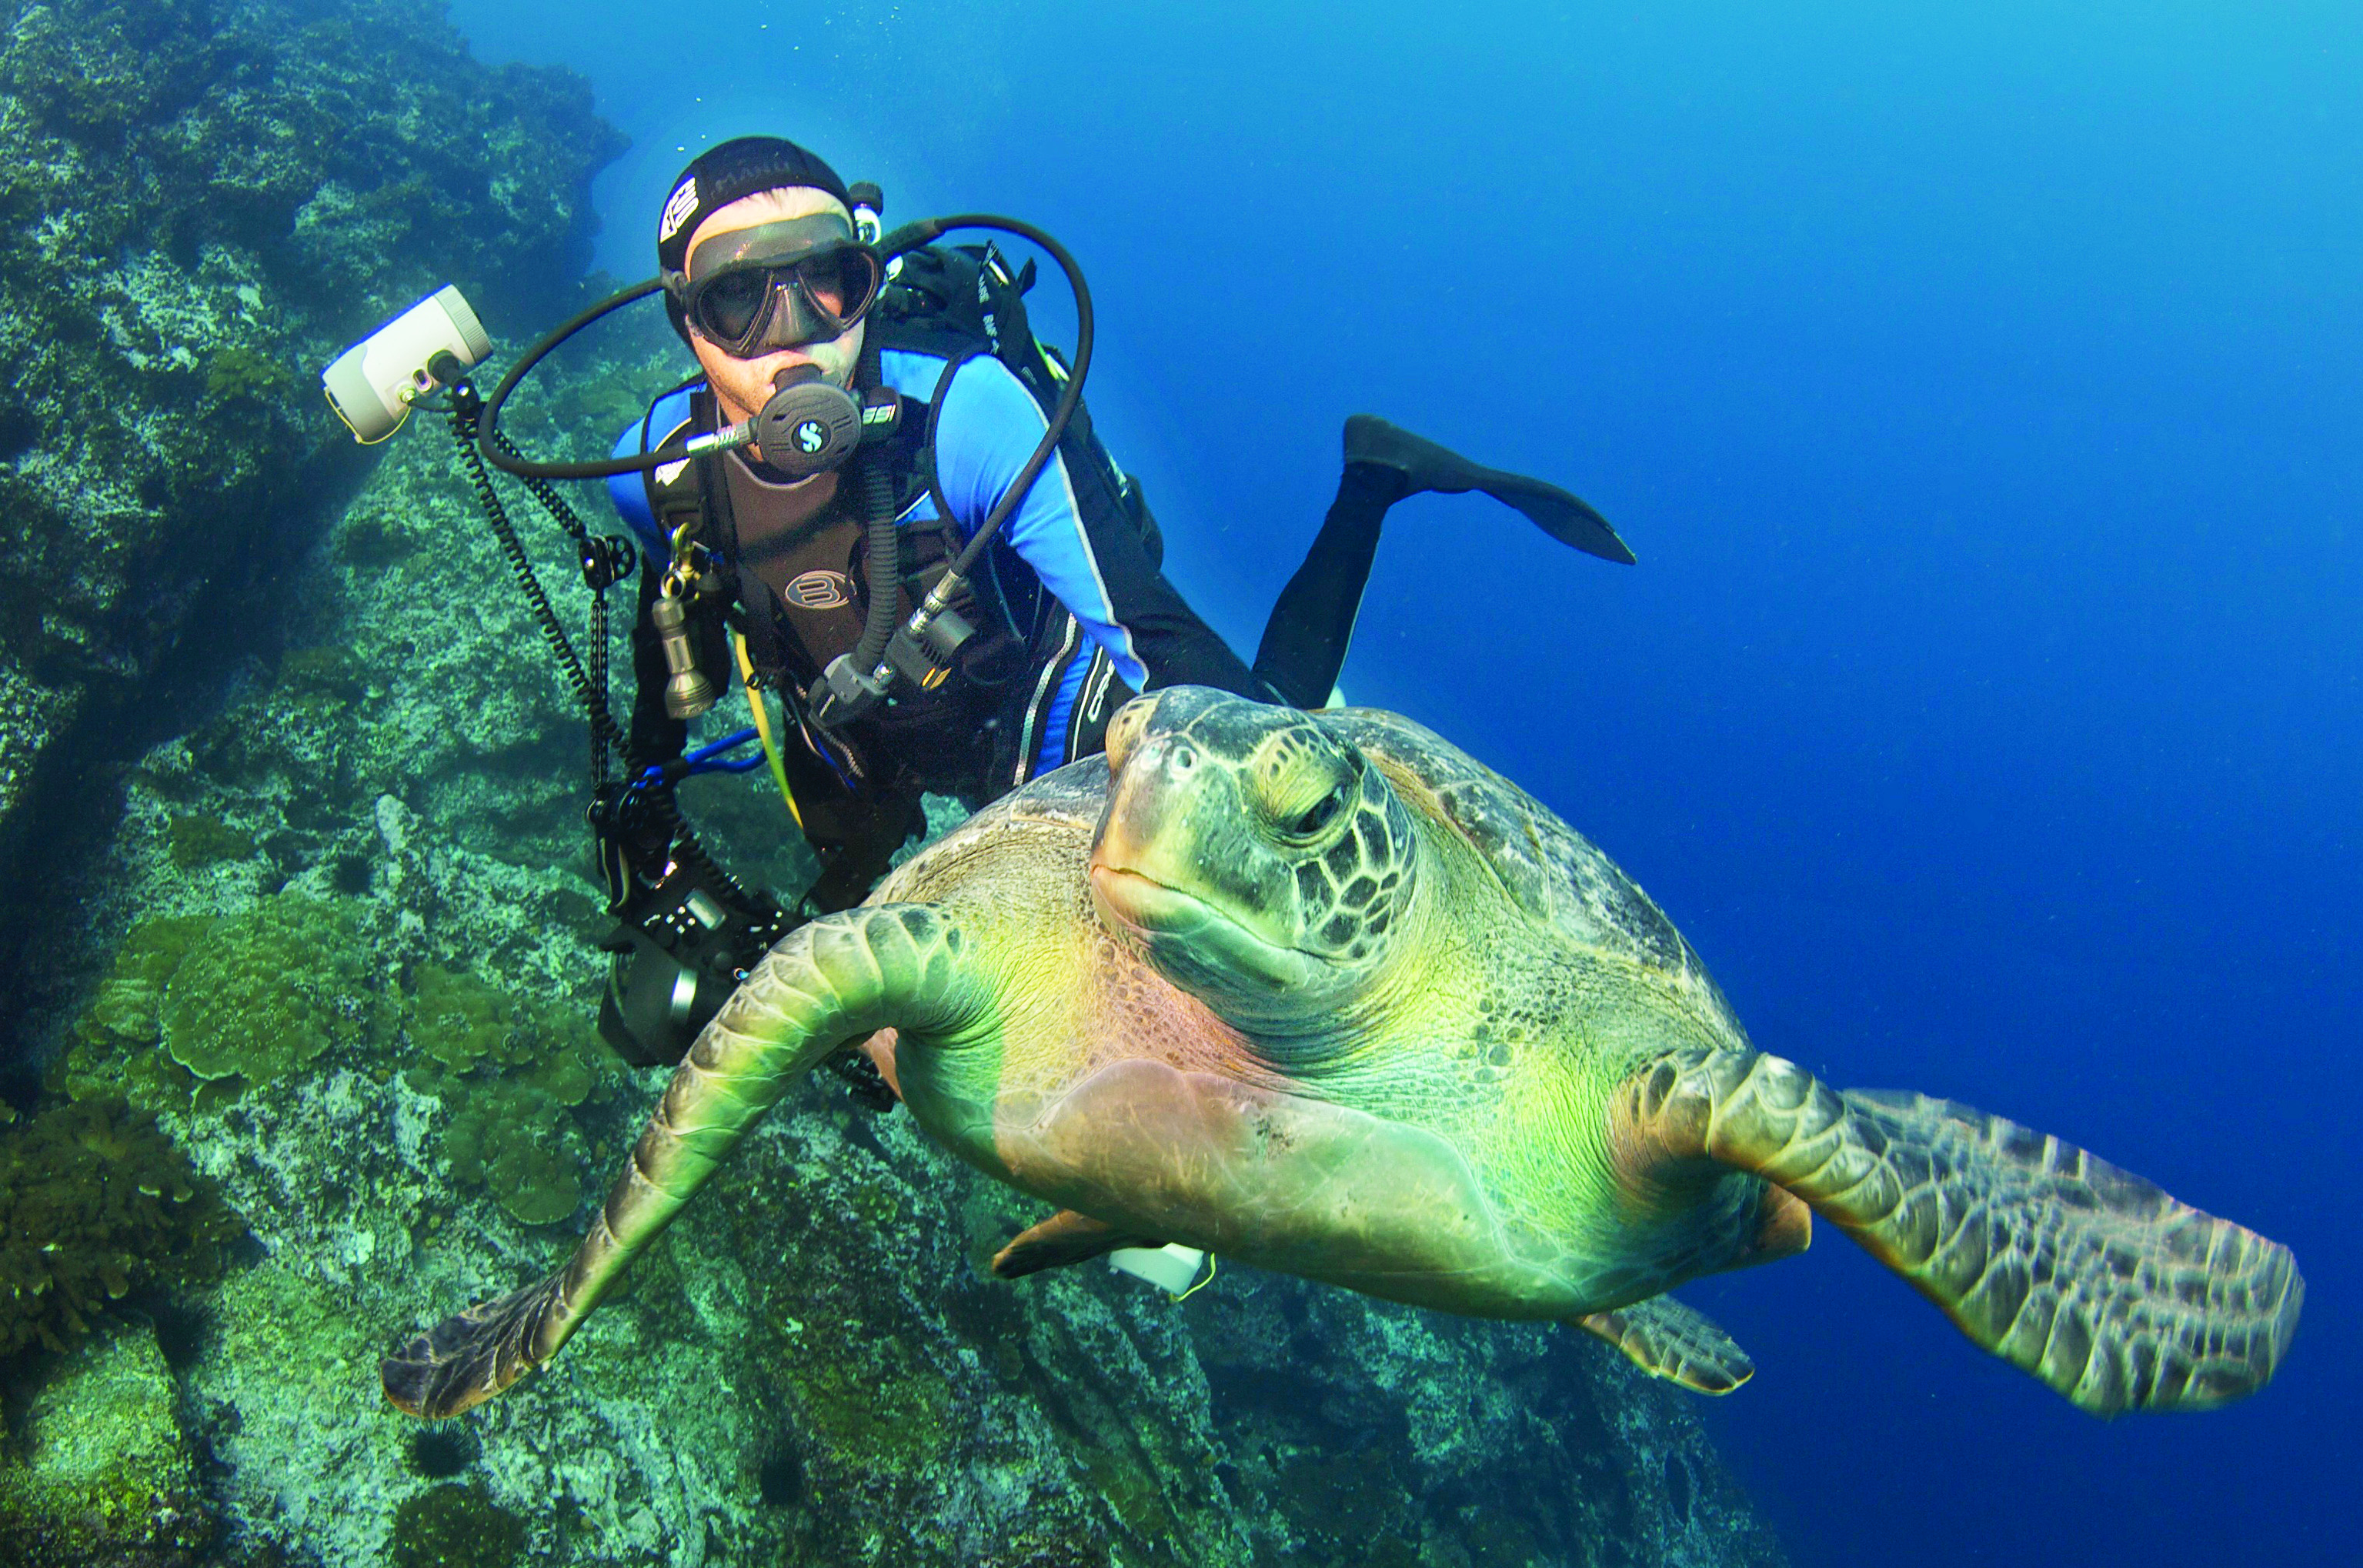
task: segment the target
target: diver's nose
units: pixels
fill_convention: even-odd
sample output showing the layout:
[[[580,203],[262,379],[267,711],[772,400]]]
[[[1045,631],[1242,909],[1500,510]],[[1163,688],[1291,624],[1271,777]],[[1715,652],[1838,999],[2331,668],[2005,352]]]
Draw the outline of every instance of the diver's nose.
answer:
[[[1159,701],[1159,696],[1154,694],[1136,698],[1125,704],[1110,721],[1104,737],[1104,750],[1111,770],[1120,771],[1136,747]]]

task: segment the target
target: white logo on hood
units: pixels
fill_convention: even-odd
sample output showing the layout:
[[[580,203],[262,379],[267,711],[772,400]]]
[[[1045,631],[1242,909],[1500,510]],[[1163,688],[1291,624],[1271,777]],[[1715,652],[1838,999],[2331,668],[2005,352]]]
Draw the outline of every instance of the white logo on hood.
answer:
[[[658,238],[659,245],[668,242],[698,209],[699,196],[695,177],[692,175],[684,179],[670,196],[661,215]]]

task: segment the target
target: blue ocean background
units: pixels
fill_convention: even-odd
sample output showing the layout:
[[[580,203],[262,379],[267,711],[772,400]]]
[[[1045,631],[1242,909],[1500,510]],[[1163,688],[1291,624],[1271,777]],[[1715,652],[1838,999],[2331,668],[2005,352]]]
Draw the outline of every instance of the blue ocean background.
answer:
[[[2249,1403],[2197,1418],[2097,1422],[1965,1344],[1935,1310],[1830,1231],[1804,1260],[1685,1289],[1756,1356],[1757,1381],[1709,1412],[1726,1453],[1801,1564],[2346,1563],[2359,1557],[2357,1080],[2363,1063],[2363,12],[2348,3],[1493,5],[827,5],[685,11],[604,1],[460,0],[450,12],[483,56],[574,66],[635,145],[602,179],[599,264],[623,279],[649,272],[654,210],[687,156],[732,133],[789,134],[887,189],[890,219],[966,209],[1021,215],[1058,234],[1085,264],[1099,304],[1092,407],[1164,522],[1171,577],[1242,652],[1311,537],[1335,482],[1340,420],[1365,409],[1591,498],[1640,553],[1634,569],[1574,556],[1480,499],[1417,498],[1393,513],[1344,685],[1350,699],[1411,712],[1526,785],[1631,870],[1693,939],[1758,1041],[1837,1083],[1942,1093],[2059,1134],[2293,1246],[2311,1286],[2304,1324],[2280,1380]],[[1035,295],[1046,337],[1067,333],[1055,282]],[[511,347],[548,324],[491,322]]]

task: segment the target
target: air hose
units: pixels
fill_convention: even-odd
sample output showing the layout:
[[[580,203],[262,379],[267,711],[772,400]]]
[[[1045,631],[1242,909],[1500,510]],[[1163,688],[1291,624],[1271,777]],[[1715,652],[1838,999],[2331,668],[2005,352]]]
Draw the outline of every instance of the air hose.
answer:
[[[855,669],[871,670],[881,664],[898,621],[901,550],[893,503],[893,482],[882,449],[868,444],[855,452],[856,480],[867,534],[867,554],[864,576],[870,592],[863,629],[852,656]],[[869,389],[882,382],[881,352],[875,334],[867,335],[856,384]]]
[[[620,291],[563,322],[538,339],[512,365],[483,404],[483,416],[474,444],[482,460],[527,480],[604,479],[623,473],[645,470],[669,459],[663,456],[582,462],[544,462],[528,460],[500,433],[498,419],[509,395],[536,365],[567,338],[599,318],[662,289],[661,280],[652,278]]]
[[[946,606],[1010,515],[1021,504],[1055,451],[1080,403],[1093,355],[1095,335],[1094,313],[1090,292],[1078,263],[1059,241],[1035,226],[1004,216],[973,214],[920,220],[893,231],[882,244],[882,253],[890,259],[930,243],[949,229],[975,227],[1011,233],[1039,246],[1060,267],[1071,290],[1077,320],[1076,351],[1059,397],[1048,417],[1046,432],[1026,462],[929,596],[929,621]]]

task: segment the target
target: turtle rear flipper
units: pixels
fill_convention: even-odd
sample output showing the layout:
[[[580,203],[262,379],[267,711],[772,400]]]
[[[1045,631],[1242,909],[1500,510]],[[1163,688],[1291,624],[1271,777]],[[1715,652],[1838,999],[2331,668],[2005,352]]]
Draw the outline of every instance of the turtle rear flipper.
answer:
[[[409,1341],[396,1354],[381,1362],[382,1385],[388,1400],[406,1414],[431,1420],[457,1415],[495,1395],[545,1360],[554,1348],[540,1344],[566,1277],[560,1273],[524,1289],[470,1307]]]
[[[1073,1264],[1124,1248],[1163,1246],[1163,1241],[1127,1233],[1107,1223],[1072,1210],[1061,1210],[1015,1237],[992,1259],[991,1271],[999,1278],[1013,1279],[1048,1269]]]
[[[1706,1159],[1758,1175],[1803,1198],[1934,1301],[1970,1338],[2092,1413],[2211,1408],[2261,1388],[2284,1356],[2302,1304],[2303,1282],[2287,1248],[2178,1201],[2152,1184],[2054,1138],[1951,1102],[1912,1094],[1832,1090],[1790,1062],[1755,1052],[1686,1051],[1662,1059],[1627,1083],[1611,1114],[1620,1160],[1629,1166]]]
[[[1754,1365],[1746,1353],[1711,1320],[1670,1297],[1660,1296],[1618,1309],[1592,1313],[1575,1320],[1576,1325],[1614,1345],[1644,1371],[1702,1393],[1719,1395],[1733,1392],[1754,1375]]]

